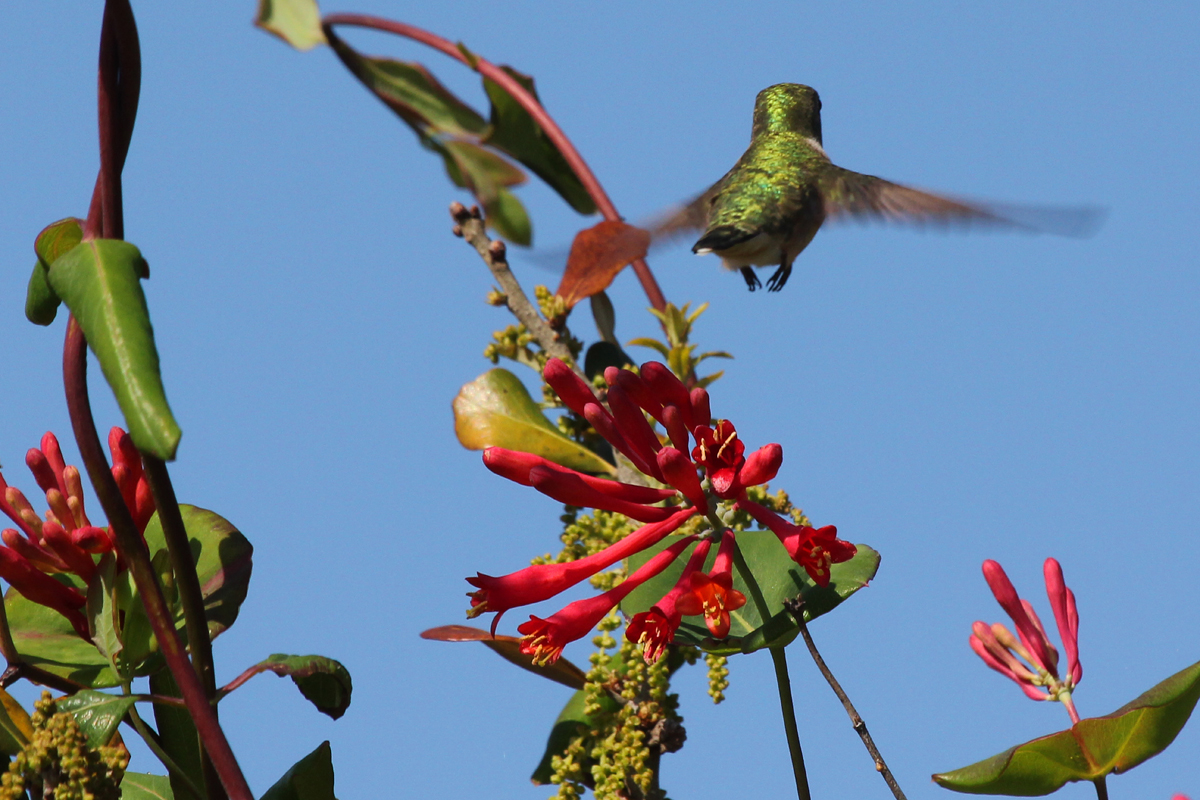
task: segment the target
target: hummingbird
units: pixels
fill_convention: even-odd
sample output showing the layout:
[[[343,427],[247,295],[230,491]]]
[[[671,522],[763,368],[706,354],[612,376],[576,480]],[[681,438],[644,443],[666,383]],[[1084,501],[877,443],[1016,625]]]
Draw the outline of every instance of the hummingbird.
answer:
[[[693,229],[704,231],[691,249],[698,255],[717,253],[725,268],[739,270],[751,292],[763,286],[752,267],[777,266],[767,283],[768,292],[780,291],[789,279],[795,258],[803,251],[826,221],[844,218],[879,218],[891,221],[928,222],[975,221],[996,225],[1077,235],[1088,233],[1099,215],[1094,209],[1009,209],[1007,215],[994,206],[971,203],[919,190],[835,166],[824,151],[821,128],[821,101],[816,90],[803,84],[781,83],[762,90],[756,97],[750,145],[735,165],[719,181],[681,209],[649,227],[655,239]],[[1031,225],[1017,220],[1030,211],[1042,219]]]

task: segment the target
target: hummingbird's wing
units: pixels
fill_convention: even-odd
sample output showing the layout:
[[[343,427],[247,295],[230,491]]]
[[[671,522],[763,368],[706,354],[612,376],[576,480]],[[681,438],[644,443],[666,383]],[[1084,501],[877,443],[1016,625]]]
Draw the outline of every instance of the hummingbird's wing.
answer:
[[[1104,216],[1103,209],[1088,207],[1039,207],[970,202],[927,192],[830,165],[818,182],[826,219],[832,221],[880,219],[915,224],[978,224],[1077,237],[1090,235],[1097,229]]]
[[[717,193],[719,182],[683,205],[672,208],[638,226],[649,231],[656,246],[685,235],[690,235],[707,227],[709,210],[712,199]]]

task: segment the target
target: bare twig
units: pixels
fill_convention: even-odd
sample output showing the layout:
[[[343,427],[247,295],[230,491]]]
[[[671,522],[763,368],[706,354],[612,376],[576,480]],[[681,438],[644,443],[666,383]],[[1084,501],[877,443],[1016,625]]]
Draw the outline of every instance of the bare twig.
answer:
[[[590,383],[580,370],[568,347],[562,342],[558,334],[542,317],[537,307],[530,301],[512,272],[506,260],[506,247],[503,241],[490,239],[485,230],[485,225],[478,207],[466,208],[463,204],[456,202],[451,204],[450,211],[455,222],[454,233],[463,238],[474,247],[499,284],[507,306],[548,355],[559,358],[568,364],[586,381]]]
[[[795,619],[813,660],[848,713],[854,729],[858,733],[874,762],[876,769],[881,775],[897,800],[907,799],[885,762],[868,731],[865,723],[819,653],[808,629],[803,615],[804,601],[800,596],[784,602],[785,607]]]

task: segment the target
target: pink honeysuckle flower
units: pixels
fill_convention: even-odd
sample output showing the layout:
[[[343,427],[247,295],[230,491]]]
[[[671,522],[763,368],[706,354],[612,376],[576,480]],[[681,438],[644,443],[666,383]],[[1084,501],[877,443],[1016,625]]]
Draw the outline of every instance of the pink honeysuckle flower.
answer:
[[[703,567],[711,546],[711,539],[705,538],[698,542],[682,573],[672,590],[646,612],[635,613],[626,626],[625,637],[643,647],[643,659],[649,664],[659,660],[665,652],[666,646],[672,643],[683,616],[676,606],[678,598],[690,589],[692,574]]]
[[[616,587],[600,595],[571,603],[547,619],[543,619],[531,615],[529,620],[518,627],[518,631],[525,637],[521,644],[521,652],[532,655],[535,664],[544,665],[558,660],[566,644],[584,637],[618,604],[633,590],[668,567],[696,539],[695,534],[681,539],[653,557]]]
[[[973,625],[970,645],[988,666],[1016,682],[1029,697],[1036,700],[1057,700],[1063,703],[1074,723],[1080,720],[1070,694],[1083,675],[1078,659],[1078,616],[1073,593],[1065,586],[1060,565],[1054,558],[1048,558],[1043,566],[1047,591],[1067,657],[1066,672],[1060,678],[1058,653],[1049,640],[1044,627],[1028,602],[1019,598],[1011,582],[1000,565],[989,558],[983,565],[984,576],[997,600],[1012,619],[1017,629],[1016,637],[999,623],[990,626],[978,621]]]
[[[492,624],[493,635],[500,616],[509,609],[543,601],[552,597],[622,560],[657,543],[674,531],[697,511],[693,507],[676,511],[666,520],[646,525],[607,548],[595,554],[572,562],[534,565],[504,576],[494,577],[480,573],[475,577],[466,580],[478,590],[467,594],[473,600],[467,616],[473,618],[487,612],[497,612]]]
[[[828,585],[831,577],[831,564],[848,561],[858,552],[855,545],[837,538],[835,526],[827,526],[817,529],[806,526],[797,526],[761,505],[749,500],[743,493],[738,502],[738,507],[748,512],[758,522],[776,534],[792,559],[802,566],[815,583],[823,587]]]
[[[727,637],[731,624],[730,612],[745,606],[746,598],[742,593],[732,588],[733,549],[736,545],[734,533],[727,529],[722,533],[722,540],[712,569],[708,574],[697,571],[691,574],[688,590],[680,594],[676,601],[676,610],[686,616],[703,614],[707,628],[715,639]]]
[[[86,604],[83,593],[50,577],[53,573],[74,573],[85,583],[90,582],[95,572],[95,556],[114,550],[111,531],[92,525],[85,510],[81,476],[76,467],[65,464],[57,438],[51,433],[45,433],[38,448],[29,449],[25,460],[38,486],[44,493],[48,509],[43,520],[20,490],[7,484],[0,474],[0,511],[18,527],[0,530],[0,576],[29,600],[56,610],[68,619],[81,638],[89,639],[87,624],[80,610]],[[140,455],[125,432],[119,428],[113,428],[108,439],[113,459],[112,473],[139,530],[143,531],[154,511],[154,504],[144,476]]]

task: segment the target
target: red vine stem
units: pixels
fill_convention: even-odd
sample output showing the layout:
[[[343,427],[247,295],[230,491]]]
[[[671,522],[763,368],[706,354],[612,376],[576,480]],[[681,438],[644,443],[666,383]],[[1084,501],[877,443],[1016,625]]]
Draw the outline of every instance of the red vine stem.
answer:
[[[474,64],[455,43],[418,27],[370,15],[341,13],[327,15],[323,20],[323,26],[349,25],[387,32],[420,42],[474,69],[509,93],[533,118],[562,154],[606,220],[621,221],[621,216],[596,177],[570,140],[537,100],[517,80],[494,64],[474,54]],[[666,306],[665,298],[653,274],[643,258],[632,262],[633,268],[652,306],[661,312]]]
[[[152,565],[147,547],[136,527],[109,468],[91,410],[87,384],[87,341],[73,315],[68,321],[63,364],[66,399],[76,441],[90,479],[114,533],[118,551],[129,566],[159,646],[185,702],[202,744],[204,757],[209,758],[225,790],[237,800],[253,800],[253,796],[217,718],[216,712],[181,642]],[[108,0],[105,5],[100,44],[98,102],[100,171],[84,229],[84,238],[123,238],[121,174],[130,143],[138,101],[141,67],[136,25],[129,0]],[[210,786],[210,797],[221,795],[216,786]]]

